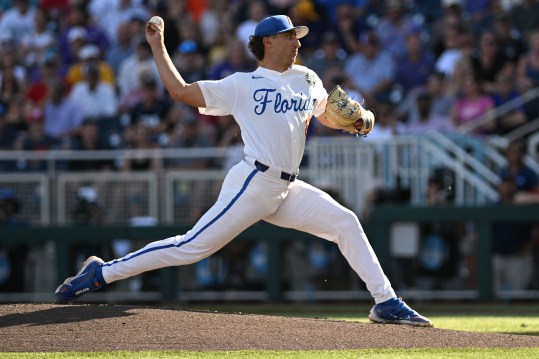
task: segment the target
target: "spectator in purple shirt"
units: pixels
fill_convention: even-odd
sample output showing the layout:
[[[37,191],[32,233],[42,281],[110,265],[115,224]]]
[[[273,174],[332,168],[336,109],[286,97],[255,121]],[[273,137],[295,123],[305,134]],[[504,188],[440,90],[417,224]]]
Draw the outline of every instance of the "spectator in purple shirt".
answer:
[[[409,34],[406,38],[406,53],[404,57],[397,61],[396,65],[395,82],[402,86],[403,94],[406,95],[411,90],[425,85],[430,74],[433,72],[436,60],[433,54],[427,51],[426,50],[422,43],[420,33],[416,32]]]
[[[90,22],[91,18],[83,7],[72,6],[66,19],[66,26],[60,33],[58,41],[62,53],[65,60],[64,66],[67,68],[76,58],[76,56],[78,49],[72,50],[72,46],[71,42],[75,39],[84,41],[84,43],[92,43],[98,46],[101,52],[105,53],[108,51],[110,43],[105,32]],[[75,34],[72,30],[73,28],[77,29]]]
[[[45,132],[47,135],[57,139],[77,134],[83,121],[83,114],[74,101],[69,98],[67,89],[67,85],[63,81],[59,80],[53,84],[50,98],[45,102],[44,111]]]
[[[405,11],[404,5],[402,0],[386,0],[384,14],[375,28],[383,48],[391,53],[396,59],[403,57],[407,51],[406,44],[406,39],[410,34],[420,31],[419,27]]]
[[[86,29],[80,26],[72,26],[66,33],[60,37],[59,47],[61,59],[61,68],[60,73],[65,75],[67,72],[69,67],[73,64],[78,60],[77,54],[87,42],[86,38],[87,34]]]

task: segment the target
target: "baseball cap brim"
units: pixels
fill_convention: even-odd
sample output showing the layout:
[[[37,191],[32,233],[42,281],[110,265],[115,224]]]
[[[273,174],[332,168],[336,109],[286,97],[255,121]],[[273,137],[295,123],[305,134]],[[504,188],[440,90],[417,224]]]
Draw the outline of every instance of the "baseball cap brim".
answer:
[[[309,30],[308,27],[304,26],[298,26],[291,28],[276,32],[271,34],[266,35],[264,36],[269,36],[294,30],[298,39],[300,39],[304,37],[308,34]]]
[[[296,36],[299,39],[304,37],[308,34],[309,30],[309,28],[305,26],[297,26],[292,29],[295,30]]]

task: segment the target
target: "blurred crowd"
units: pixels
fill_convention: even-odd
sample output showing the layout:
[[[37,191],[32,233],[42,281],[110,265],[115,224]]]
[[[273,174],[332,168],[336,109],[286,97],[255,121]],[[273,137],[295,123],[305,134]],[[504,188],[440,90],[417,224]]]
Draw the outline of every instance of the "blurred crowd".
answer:
[[[409,134],[451,132],[535,87],[539,81],[539,2],[530,0],[444,0],[437,2],[422,0],[227,0],[11,0],[0,1],[0,150],[97,149],[143,149],[234,146],[242,144],[238,127],[230,116],[216,117],[202,116],[194,109],[172,101],[160,81],[155,63],[144,35],[145,22],[154,14],[165,18],[165,44],[175,64],[186,81],[223,78],[236,71],[250,71],[258,65],[245,46],[258,21],[271,14],[287,14],[296,25],[308,25],[311,33],[303,40],[298,62],[318,72],[328,90],[338,83],[377,113],[377,125],[369,140]],[[505,134],[535,118],[538,113],[537,102],[517,105],[509,112],[472,129],[475,135]],[[67,169],[85,170],[118,169],[146,170],[152,168],[152,160],[139,160],[119,165],[104,161],[74,162]],[[40,170],[40,162],[21,161],[1,166],[0,170]],[[335,136],[343,133],[324,128],[314,121],[308,136]],[[168,166],[205,166],[209,164],[170,162]]]

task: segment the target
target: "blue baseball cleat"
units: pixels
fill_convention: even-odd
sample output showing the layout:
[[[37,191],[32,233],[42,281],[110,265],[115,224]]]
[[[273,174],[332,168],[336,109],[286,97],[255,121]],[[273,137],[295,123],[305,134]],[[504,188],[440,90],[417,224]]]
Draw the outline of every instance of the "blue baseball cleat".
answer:
[[[76,275],[68,278],[56,289],[55,294],[56,302],[62,304],[70,302],[85,294],[96,290],[102,287],[105,283],[100,274],[96,271],[104,262],[103,260],[95,256],[91,256],[84,262],[82,267]]]
[[[410,308],[401,298],[394,298],[384,302],[373,306],[368,317],[372,322],[384,324],[401,324],[425,327],[432,327],[433,325],[431,321]]]

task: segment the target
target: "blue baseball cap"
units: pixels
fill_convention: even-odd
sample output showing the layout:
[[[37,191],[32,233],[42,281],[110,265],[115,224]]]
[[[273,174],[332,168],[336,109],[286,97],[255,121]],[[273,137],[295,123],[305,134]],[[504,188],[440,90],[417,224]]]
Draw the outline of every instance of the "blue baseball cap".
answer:
[[[284,15],[277,15],[275,16],[270,16],[264,19],[257,25],[255,29],[254,36],[260,37],[264,37],[293,30],[295,30],[296,35],[298,39],[299,39],[307,35],[309,31],[308,27],[304,26],[294,26],[291,20],[288,16]]]

